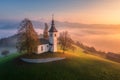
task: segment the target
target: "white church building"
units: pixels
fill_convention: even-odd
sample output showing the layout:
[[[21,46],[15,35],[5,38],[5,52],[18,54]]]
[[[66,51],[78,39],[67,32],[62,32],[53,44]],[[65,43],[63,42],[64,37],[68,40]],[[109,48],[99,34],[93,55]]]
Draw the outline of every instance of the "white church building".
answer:
[[[47,39],[42,38],[38,39],[40,40],[40,45],[38,45],[37,55],[38,54],[39,54],[50,51],[51,52],[57,52],[57,42],[58,32],[56,28],[55,27],[54,20],[52,17],[52,21],[51,26],[49,30],[49,38]]]

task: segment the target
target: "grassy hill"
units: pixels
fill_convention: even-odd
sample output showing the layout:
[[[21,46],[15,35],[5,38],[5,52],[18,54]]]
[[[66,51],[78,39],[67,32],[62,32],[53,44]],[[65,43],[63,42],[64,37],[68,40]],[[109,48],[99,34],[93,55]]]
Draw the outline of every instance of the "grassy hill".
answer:
[[[74,52],[68,51],[63,55],[66,56],[66,59],[61,61],[49,62],[51,63],[33,64],[25,63],[20,61],[15,57],[20,56],[20,54],[14,54],[5,58],[1,58],[0,61],[0,80],[120,80],[120,64],[112,61],[108,60],[95,56],[83,53],[81,49],[77,47],[77,50]]]

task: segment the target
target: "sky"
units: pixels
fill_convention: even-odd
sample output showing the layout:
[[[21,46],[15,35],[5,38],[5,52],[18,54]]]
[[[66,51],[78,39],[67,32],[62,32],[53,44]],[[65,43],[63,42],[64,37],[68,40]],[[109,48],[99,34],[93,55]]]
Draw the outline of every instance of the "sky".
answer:
[[[44,19],[49,20],[51,19],[51,15],[53,14],[55,15],[55,19],[60,21],[64,21],[80,23],[91,24],[120,24],[120,0],[0,0],[0,20],[21,20],[25,18],[28,18],[33,20],[37,20]]]

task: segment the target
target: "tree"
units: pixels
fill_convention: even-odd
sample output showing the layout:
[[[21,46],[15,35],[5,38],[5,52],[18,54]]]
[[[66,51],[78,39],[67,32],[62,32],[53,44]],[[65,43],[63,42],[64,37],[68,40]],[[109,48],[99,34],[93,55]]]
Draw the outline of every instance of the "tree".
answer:
[[[37,34],[34,29],[32,23],[29,19],[24,19],[21,23],[18,29],[18,33],[19,35],[17,41],[18,39],[17,45],[18,46],[16,46],[19,52],[24,52],[29,54],[37,52],[37,47],[39,43],[39,39]]]
[[[61,48],[63,50],[63,54],[66,50],[70,49],[74,51],[75,49],[74,45],[73,47],[74,42],[71,38],[67,31],[63,31],[65,32],[61,32],[59,38],[58,37],[59,44]]]
[[[49,24],[45,23],[45,28],[43,33],[43,37],[44,39],[48,39],[49,38],[48,31],[48,25]]]
[[[1,55],[6,56],[10,53],[8,50],[3,50],[1,53]]]

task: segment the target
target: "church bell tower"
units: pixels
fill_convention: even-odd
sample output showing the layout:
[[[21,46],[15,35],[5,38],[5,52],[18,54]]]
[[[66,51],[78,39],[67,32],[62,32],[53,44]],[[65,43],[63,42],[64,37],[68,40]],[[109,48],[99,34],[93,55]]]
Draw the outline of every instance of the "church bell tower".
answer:
[[[55,29],[54,16],[52,14],[52,20],[51,27],[49,31],[49,38],[50,50],[52,52],[57,52],[57,37],[58,35],[57,34],[58,32],[56,28]]]

